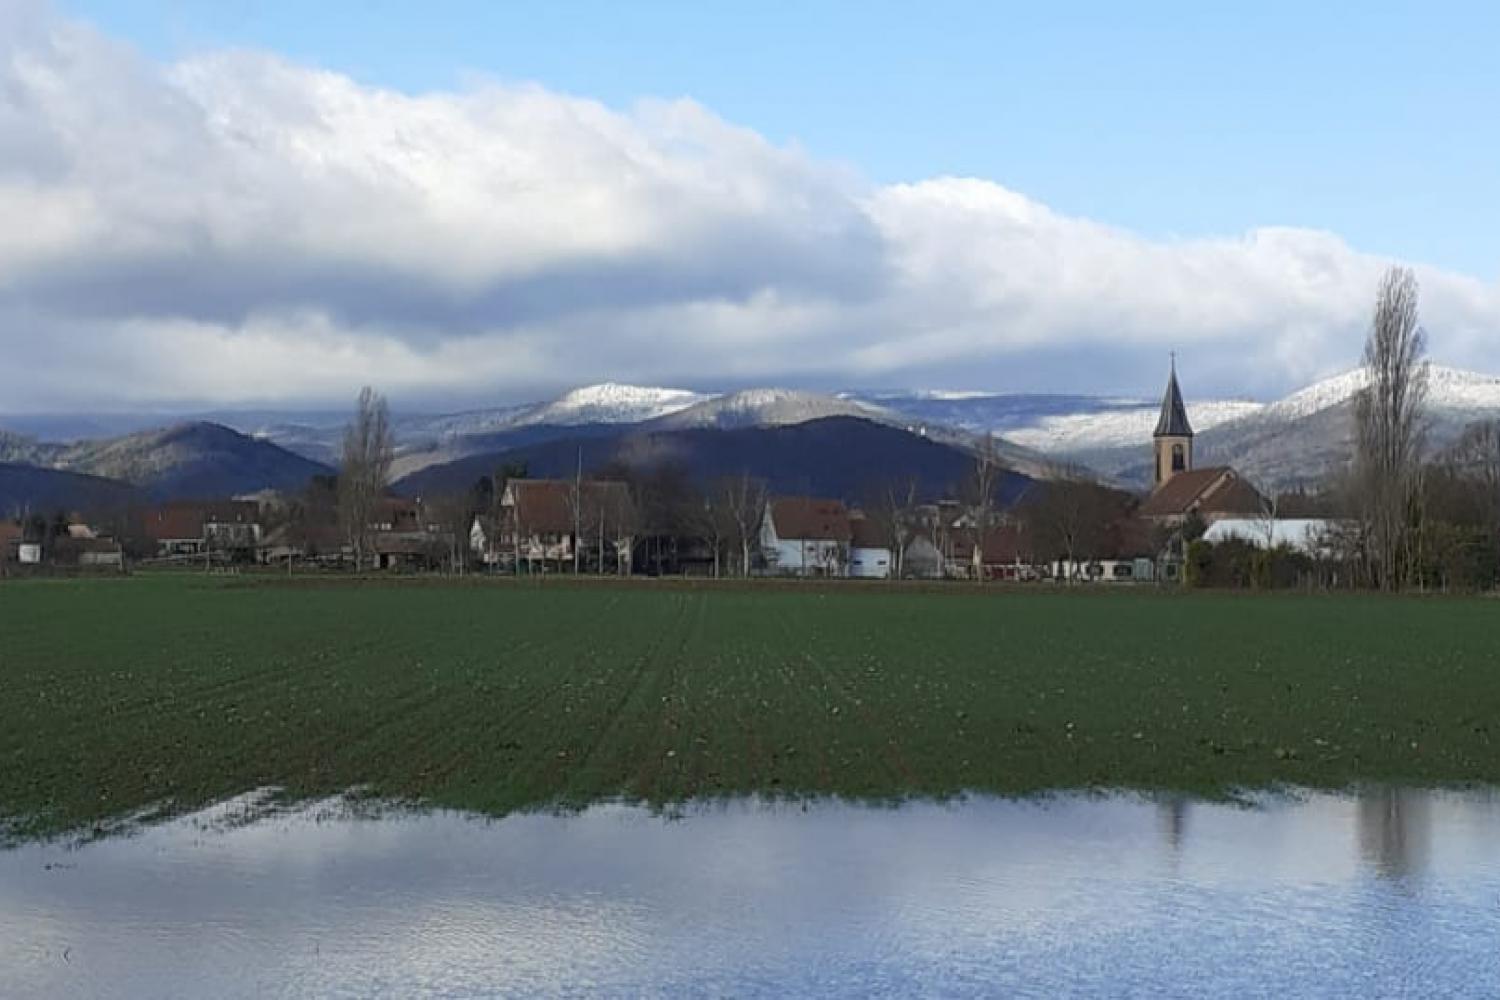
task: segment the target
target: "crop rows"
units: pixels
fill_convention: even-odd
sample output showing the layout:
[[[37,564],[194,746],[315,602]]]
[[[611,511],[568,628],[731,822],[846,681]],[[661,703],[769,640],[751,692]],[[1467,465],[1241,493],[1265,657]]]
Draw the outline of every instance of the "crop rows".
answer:
[[[1422,783],[1495,782],[1500,776],[1500,627],[1494,602],[1146,593],[914,592],[880,587],[655,587],[647,585],[242,585],[203,577],[18,583],[0,587],[0,808],[12,838],[82,830],[126,815],[176,813],[268,785],[295,799],[361,788],[381,797],[495,813],[618,796],[661,804],[722,795],[835,795],[870,799],[1124,787],[1215,793],[1283,783],[1333,788],[1368,780]]]

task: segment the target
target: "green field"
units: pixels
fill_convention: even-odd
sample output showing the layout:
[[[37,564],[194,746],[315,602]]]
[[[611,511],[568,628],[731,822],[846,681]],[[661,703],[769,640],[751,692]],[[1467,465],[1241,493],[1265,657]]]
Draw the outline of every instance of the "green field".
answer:
[[[265,785],[305,798],[361,787],[384,797],[490,812],[624,795],[657,803],[741,793],[885,798],[1096,787],[1188,790],[1208,794],[1279,783],[1331,787],[1366,780],[1430,783],[1500,782],[1500,603],[1484,600],[980,590],[957,586],[933,592],[866,586],[707,586],[393,582],[284,584],[205,578],[24,582],[0,586],[0,806],[12,839],[92,828],[127,815],[175,813]]]

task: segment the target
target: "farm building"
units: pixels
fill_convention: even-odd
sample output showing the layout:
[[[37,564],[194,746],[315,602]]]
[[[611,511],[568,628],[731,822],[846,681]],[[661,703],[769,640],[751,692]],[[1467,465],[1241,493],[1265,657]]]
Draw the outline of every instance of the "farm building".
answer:
[[[1023,527],[1018,524],[993,525],[982,532],[970,527],[959,527],[952,530],[947,555],[947,576],[960,579],[1021,580],[1034,578],[1033,559]]]
[[[601,480],[542,480],[512,479],[506,485],[500,501],[500,513],[497,523],[476,522],[477,531],[471,528],[470,543],[480,545],[479,554],[488,564],[529,571],[571,569],[575,564],[582,569],[628,574],[631,568],[636,528],[636,514],[626,483]]]
[[[223,558],[254,558],[262,531],[259,505],[252,501],[181,501],[168,503],[142,511],[139,517],[143,534],[152,544],[158,558],[184,558],[208,554]]]
[[[774,575],[813,576],[844,576],[848,574],[852,534],[849,513],[842,501],[810,497],[778,497],[767,504],[760,531],[760,546],[766,574]]]

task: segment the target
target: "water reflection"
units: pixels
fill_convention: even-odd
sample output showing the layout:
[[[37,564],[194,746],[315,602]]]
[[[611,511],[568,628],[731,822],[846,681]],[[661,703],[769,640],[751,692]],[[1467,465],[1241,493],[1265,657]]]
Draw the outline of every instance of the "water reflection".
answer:
[[[1358,798],[1358,836],[1361,855],[1376,872],[1395,879],[1406,879],[1422,874],[1430,848],[1431,822],[1430,795],[1412,789],[1388,788],[1363,791]]]
[[[0,854],[0,996],[219,996],[640,994],[801,995],[1500,995],[1500,804],[1492,797],[1385,790],[1349,797],[1316,796],[1249,809],[1177,799],[1077,798],[1024,803],[990,800],[884,809],[828,804],[808,808],[740,802],[701,808],[674,822],[616,805],[569,817],[521,816],[490,822],[442,813],[358,819],[325,807],[226,830],[210,814],[77,850],[33,845]]]

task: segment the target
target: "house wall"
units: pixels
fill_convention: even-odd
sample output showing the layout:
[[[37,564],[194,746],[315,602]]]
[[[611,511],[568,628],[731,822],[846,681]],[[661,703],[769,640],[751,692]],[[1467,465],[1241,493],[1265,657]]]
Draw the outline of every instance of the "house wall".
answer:
[[[1149,559],[1135,559],[1080,560],[1070,564],[1065,560],[1057,560],[1050,567],[1054,580],[1093,583],[1122,583],[1151,582],[1154,578],[1154,563]],[[1097,567],[1097,573],[1091,570]]]
[[[852,547],[850,551],[848,575],[855,578],[882,579],[888,578],[894,570],[892,551],[884,547]]]
[[[775,545],[768,555],[774,556],[769,569],[774,573],[798,575],[822,575],[841,576],[846,575],[848,562],[846,545],[837,541],[815,540],[777,539]]]

